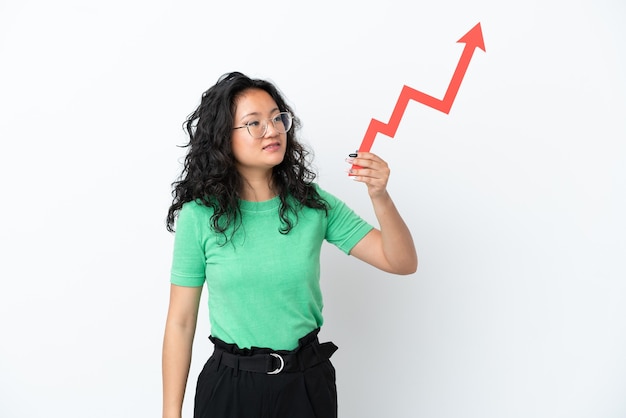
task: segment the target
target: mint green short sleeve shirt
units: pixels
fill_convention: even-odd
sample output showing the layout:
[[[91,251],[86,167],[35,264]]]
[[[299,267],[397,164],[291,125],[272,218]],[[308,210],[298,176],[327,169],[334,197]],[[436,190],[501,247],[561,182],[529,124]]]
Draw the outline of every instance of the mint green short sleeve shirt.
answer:
[[[276,350],[290,350],[297,347],[298,339],[323,324],[323,300],[320,287],[320,252],[324,240],[336,246],[346,254],[373,228],[341,201],[318,187],[318,191],[330,206],[327,217],[325,211],[305,207],[299,210],[297,222],[288,234],[280,234],[279,197],[261,202],[240,201],[242,223],[230,241],[224,244],[224,236],[212,231],[210,220],[212,209],[196,202],[188,202],[182,208],[177,219],[171,273],[171,283],[180,286],[207,286],[211,334],[227,342],[237,344],[240,348],[267,347]]]

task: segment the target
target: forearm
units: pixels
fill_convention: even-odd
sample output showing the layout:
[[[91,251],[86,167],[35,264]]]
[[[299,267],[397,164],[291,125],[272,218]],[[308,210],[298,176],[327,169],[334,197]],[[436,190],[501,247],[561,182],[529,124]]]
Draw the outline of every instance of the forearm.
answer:
[[[191,361],[192,346],[195,329],[182,327],[167,323],[163,345],[162,362],[163,398],[163,418],[180,418],[182,413],[182,407]]]
[[[416,271],[418,262],[415,247],[410,231],[396,207],[388,192],[384,191],[380,196],[372,197],[373,208],[380,227],[383,254],[393,271],[399,274],[410,274]]]
[[[400,215],[387,190],[387,184],[390,174],[390,170],[386,162],[374,154],[367,152],[358,152],[358,158],[350,158],[345,161],[353,165],[349,172],[353,179],[366,184],[380,228],[372,230],[352,248],[351,254],[364,261],[382,270],[392,273],[404,275],[414,273],[417,268],[417,255],[410,231]]]

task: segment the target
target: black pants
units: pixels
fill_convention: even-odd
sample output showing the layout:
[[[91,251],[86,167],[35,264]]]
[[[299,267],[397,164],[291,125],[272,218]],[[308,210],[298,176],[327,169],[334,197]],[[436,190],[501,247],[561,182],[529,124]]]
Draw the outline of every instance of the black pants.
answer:
[[[205,365],[198,378],[195,399],[194,418],[337,418],[337,394],[335,380],[335,370],[329,359],[337,347],[330,343],[320,344],[317,337],[319,328],[299,340],[299,345],[294,351],[275,351],[263,348],[241,349],[235,345],[228,344],[214,337],[209,337],[215,345],[215,351]],[[267,362],[267,369],[253,371],[254,365]]]

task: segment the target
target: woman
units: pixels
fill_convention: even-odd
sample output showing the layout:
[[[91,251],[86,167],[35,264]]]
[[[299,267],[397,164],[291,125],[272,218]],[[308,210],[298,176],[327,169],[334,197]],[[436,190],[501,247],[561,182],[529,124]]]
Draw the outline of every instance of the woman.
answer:
[[[295,138],[299,122],[274,84],[235,72],[222,76],[217,83],[203,94],[200,104],[184,124],[190,139],[181,177],[174,183],[173,200],[167,216],[167,230],[176,231],[171,276],[170,299],[163,346],[163,417],[180,417],[189,368],[202,287],[206,283],[209,294],[211,333],[214,351],[197,380],[194,417],[324,417],[337,417],[337,406],[334,369],[329,359],[337,347],[331,343],[319,343],[317,335],[323,322],[319,264],[322,241],[326,240],[345,252],[383,271],[398,274],[411,274],[417,270],[417,257],[411,235],[386,189],[390,171],[386,163],[373,153],[361,152],[345,161],[361,168],[350,171],[355,181],[366,184],[380,228],[372,227],[336,198],[314,184],[315,174],[308,168],[307,151]]]

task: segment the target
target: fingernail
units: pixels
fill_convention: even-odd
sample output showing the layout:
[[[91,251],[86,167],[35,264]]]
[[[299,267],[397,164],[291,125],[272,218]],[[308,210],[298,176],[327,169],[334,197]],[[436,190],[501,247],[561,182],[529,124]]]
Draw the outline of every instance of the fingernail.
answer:
[[[347,158],[346,157],[345,162],[352,164],[354,160],[354,158]]]
[[[354,158],[356,158],[358,155],[358,149],[355,153],[351,153],[350,152],[349,157]]]

